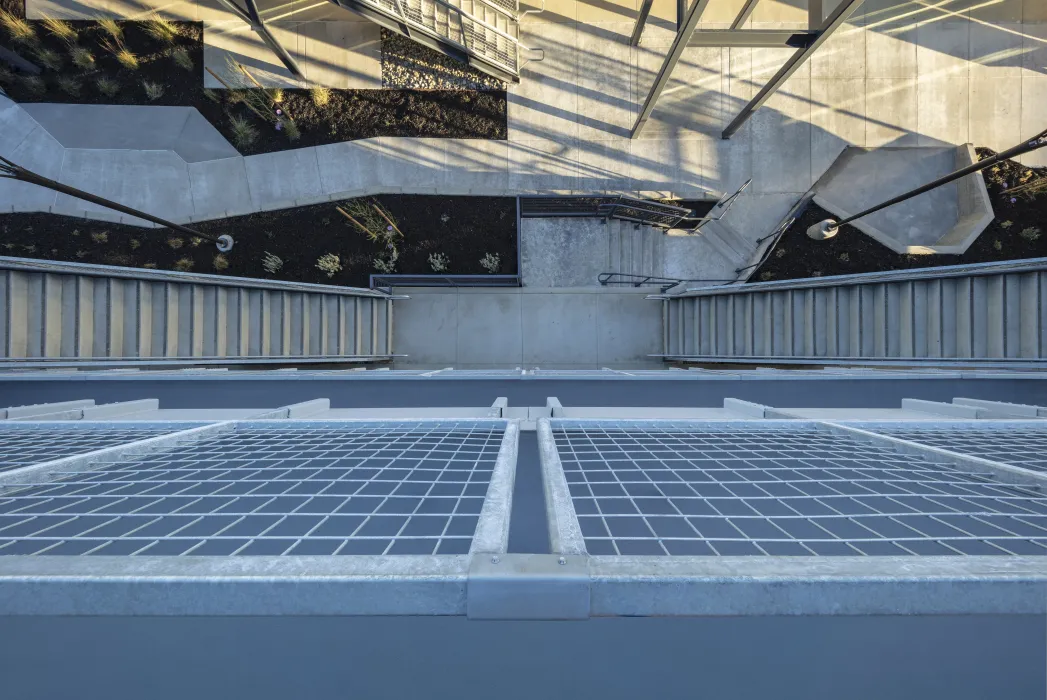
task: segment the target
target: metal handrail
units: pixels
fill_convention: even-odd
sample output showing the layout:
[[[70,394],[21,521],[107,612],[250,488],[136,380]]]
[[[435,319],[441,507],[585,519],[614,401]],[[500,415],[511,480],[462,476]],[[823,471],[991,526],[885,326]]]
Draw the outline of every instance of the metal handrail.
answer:
[[[603,286],[615,284],[628,284],[634,287],[639,287],[651,282],[662,287],[662,293],[679,284],[694,282],[717,283],[730,283],[734,280],[718,279],[714,280],[692,279],[679,279],[629,273],[607,272],[598,275],[598,282]],[[613,278],[623,278],[618,280]]]
[[[394,286],[439,287],[521,287],[521,275],[475,274],[471,275],[411,274],[371,274],[369,282],[370,289],[390,292]]]
[[[720,208],[718,215],[714,216],[709,215],[688,221],[696,221],[698,225],[689,231],[696,233],[706,224],[712,221],[720,221],[726,214],[740,195],[745,191],[752,182],[752,178],[748,178],[733,194],[728,195],[725,193],[717,202],[710,211],[710,214]]]

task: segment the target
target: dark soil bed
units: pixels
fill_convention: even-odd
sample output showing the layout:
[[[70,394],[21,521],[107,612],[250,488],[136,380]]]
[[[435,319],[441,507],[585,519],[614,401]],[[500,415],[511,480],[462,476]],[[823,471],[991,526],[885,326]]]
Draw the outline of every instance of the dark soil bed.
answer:
[[[782,236],[766,261],[750,278],[752,282],[930,267],[1043,257],[1047,257],[1047,188],[1037,194],[1002,193],[1005,189],[1024,183],[1047,180],[1047,168],[1029,168],[1009,159],[982,172],[996,217],[963,255],[905,255],[895,253],[852,226],[845,225],[834,238],[824,241],[810,240],[805,233],[809,226],[833,216],[813,203]],[[981,159],[994,154],[991,150],[978,148]]]
[[[166,229],[147,229],[49,214],[0,214],[0,255],[183,271],[364,287],[368,285],[370,274],[376,273],[375,258],[390,258],[385,240],[372,241],[336,210],[336,205],[348,210],[354,199],[199,223],[192,227],[210,235],[232,234],[236,247],[220,258],[213,243]],[[480,261],[488,254],[499,257],[498,274],[517,274],[515,198],[383,195],[356,201],[371,208],[372,201],[384,207],[404,237],[393,239],[398,255],[394,272],[408,274],[433,274],[429,255],[442,254],[449,262],[444,274],[488,274]],[[342,269],[330,276],[315,266],[324,255],[335,255]],[[279,270],[271,273],[262,265],[269,254],[283,262]]]
[[[230,100],[230,91],[203,89],[203,23],[175,22],[178,34],[170,43],[158,40],[145,31],[149,22],[120,21],[126,47],[138,57],[138,68],[126,68],[102,45],[108,36],[95,21],[69,21],[77,33],[76,44],[92,53],[94,65],[86,69],[72,64],[69,44],[50,33],[40,21],[29,21],[36,33],[36,42],[17,44],[0,28],[0,42],[40,66],[40,47],[53,52],[62,63],[58,69],[43,67],[42,84],[0,71],[0,82],[11,98],[19,102],[195,106],[244,156],[379,136],[505,139],[507,131],[505,90],[410,90],[404,89],[330,90],[328,103],[318,106],[307,90],[285,90],[279,107],[298,127],[301,137],[291,141],[285,128],[277,129],[278,115],[264,120],[241,102]],[[236,138],[230,123],[233,116],[245,119],[255,128],[256,136],[249,142]],[[179,66],[172,57],[179,47],[187,52],[192,62],[192,70]],[[98,79],[112,79],[117,85],[115,94],[105,95],[98,86]],[[162,88],[163,94],[150,100],[143,85],[148,81]],[[234,87],[228,68],[215,71]]]

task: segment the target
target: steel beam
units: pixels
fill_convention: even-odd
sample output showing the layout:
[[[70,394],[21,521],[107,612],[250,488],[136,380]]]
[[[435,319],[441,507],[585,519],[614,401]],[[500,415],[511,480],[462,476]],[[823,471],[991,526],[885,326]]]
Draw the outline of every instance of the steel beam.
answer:
[[[746,0],[745,4],[733,22],[730,28],[732,30],[737,30],[747,21],[755,9],[759,0]]]
[[[808,27],[813,30],[819,28],[824,20],[823,7],[823,0],[808,0]]]
[[[809,32],[789,30],[698,30],[693,33],[689,43],[690,47],[758,47],[781,48],[805,48],[817,38],[818,32]]]
[[[647,122],[654,108],[661,93],[667,84],[675,67],[681,58],[700,19],[711,0],[694,0],[683,25],[678,32],[671,47],[657,75],[631,132],[631,138],[636,140]]]
[[[223,5],[232,11],[241,19],[250,25],[251,29],[256,32],[271,51],[276,55],[291,74],[297,79],[304,80],[305,76],[291,56],[273,36],[262,20],[255,4],[254,0],[244,0],[246,9],[240,7],[232,0],[219,0]]]
[[[843,0],[830,17],[820,26],[818,36],[808,47],[798,50],[782,67],[775,75],[741,111],[722,133],[722,139],[729,139],[748,119],[754,111],[766,103],[770,98],[829,37],[840,27],[861,4],[863,0]]]
[[[638,46],[653,4],[653,0],[643,0],[630,41],[630,45],[634,46]]]
[[[677,32],[681,29],[685,20],[688,4],[687,0],[677,0]]]

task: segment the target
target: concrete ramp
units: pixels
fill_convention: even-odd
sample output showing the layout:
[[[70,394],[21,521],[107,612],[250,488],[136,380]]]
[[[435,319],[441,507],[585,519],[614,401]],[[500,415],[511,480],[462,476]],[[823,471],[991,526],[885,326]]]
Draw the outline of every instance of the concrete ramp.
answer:
[[[953,147],[891,147],[872,149],[848,147],[814,185],[814,202],[839,218],[844,218],[941,177],[978,160],[972,145]],[[994,218],[991,203],[981,175],[976,173],[855,221],[854,226],[895,252],[903,254],[962,254]]]

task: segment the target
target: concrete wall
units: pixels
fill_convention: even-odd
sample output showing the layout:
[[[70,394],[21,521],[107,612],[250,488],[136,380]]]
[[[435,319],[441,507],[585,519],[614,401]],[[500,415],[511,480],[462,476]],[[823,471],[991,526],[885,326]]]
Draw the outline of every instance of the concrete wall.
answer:
[[[95,697],[111,700],[196,700],[248,698],[252,700],[411,698],[624,700],[720,698],[774,700],[905,700],[972,699],[1041,700],[1047,692],[1045,622],[1044,616],[601,618],[580,622],[488,622],[457,617],[223,618],[0,617],[0,669],[6,697],[20,700]]]

